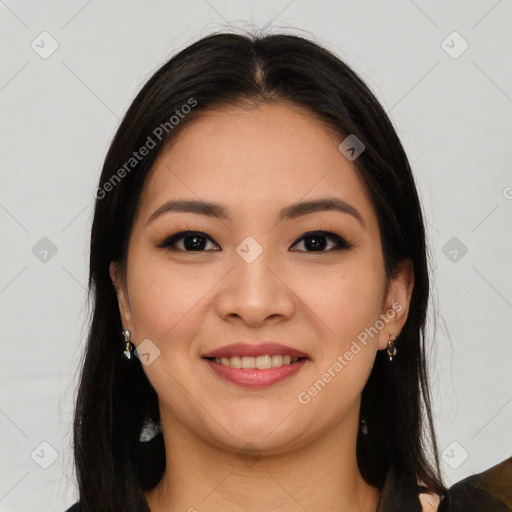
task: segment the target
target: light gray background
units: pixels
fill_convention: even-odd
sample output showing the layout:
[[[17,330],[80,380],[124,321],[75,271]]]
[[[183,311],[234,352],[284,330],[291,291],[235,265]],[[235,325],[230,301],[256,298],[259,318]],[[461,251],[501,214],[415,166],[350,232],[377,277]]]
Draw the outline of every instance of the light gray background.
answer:
[[[121,116],[150,74],[173,54],[204,35],[223,29],[257,29],[269,24],[269,32],[285,31],[310,37],[336,52],[363,77],[389,112],[410,159],[424,206],[433,259],[435,316],[429,317],[431,339],[437,320],[436,350],[432,357],[434,408],[446,479],[449,484],[494,465],[511,455],[512,395],[511,371],[512,289],[511,255],[512,183],[510,148],[512,117],[512,1],[333,1],[314,2],[303,0],[246,1],[208,0],[131,2],[111,1],[37,2],[0,0],[2,64],[0,69],[1,151],[0,223],[1,230],[0,305],[2,331],[0,365],[0,511],[62,511],[77,498],[72,468],[70,425],[77,369],[85,335],[85,291],[93,195],[104,157]],[[55,245],[58,252],[45,254],[32,249],[45,236]],[[43,59],[40,54],[51,50],[51,38],[39,35],[46,30],[58,43],[57,51]],[[465,39],[470,46],[460,56]]]

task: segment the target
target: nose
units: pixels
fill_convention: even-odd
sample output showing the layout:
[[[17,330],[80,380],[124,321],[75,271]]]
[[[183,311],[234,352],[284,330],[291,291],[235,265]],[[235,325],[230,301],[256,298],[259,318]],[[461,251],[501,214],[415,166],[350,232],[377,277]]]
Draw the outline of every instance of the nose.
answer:
[[[283,321],[292,317],[296,306],[296,298],[284,272],[270,263],[264,252],[256,260],[249,263],[237,255],[234,261],[234,267],[223,282],[223,286],[218,294],[216,302],[217,313],[223,320],[242,323],[253,328],[260,327],[273,323]]]

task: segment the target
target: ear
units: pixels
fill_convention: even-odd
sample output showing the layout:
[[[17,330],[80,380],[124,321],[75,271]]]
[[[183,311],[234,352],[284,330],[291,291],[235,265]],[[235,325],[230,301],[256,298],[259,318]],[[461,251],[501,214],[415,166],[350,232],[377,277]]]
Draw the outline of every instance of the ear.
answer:
[[[123,329],[129,329],[133,334],[133,329],[131,311],[129,303],[125,279],[123,277],[119,264],[113,260],[109,266],[109,273],[117,294],[119,308]]]
[[[391,335],[398,337],[404,326],[408,316],[410,306],[410,302],[414,285],[414,269],[411,259],[408,258],[401,261],[399,267],[394,277],[389,280],[383,304],[383,308],[381,312],[381,318],[384,323],[384,327],[380,330],[379,335],[378,350],[387,349],[389,340]]]

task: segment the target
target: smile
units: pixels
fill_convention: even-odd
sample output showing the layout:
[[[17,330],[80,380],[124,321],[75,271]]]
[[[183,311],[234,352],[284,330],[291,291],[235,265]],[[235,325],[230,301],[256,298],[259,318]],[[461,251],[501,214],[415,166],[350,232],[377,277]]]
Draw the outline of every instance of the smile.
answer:
[[[212,357],[203,359],[218,377],[242,387],[257,388],[271,386],[298,373],[302,369],[308,358],[304,357],[299,358],[295,357],[278,355],[263,355],[258,357],[246,356],[241,357],[237,356],[229,358],[216,358]]]
[[[217,358],[207,358],[213,360],[219,364],[239,369],[241,368],[246,369],[265,369],[278,367],[296,362],[300,359],[297,357],[292,357],[288,355],[263,355],[258,357],[247,356],[234,356],[229,358],[225,357]]]

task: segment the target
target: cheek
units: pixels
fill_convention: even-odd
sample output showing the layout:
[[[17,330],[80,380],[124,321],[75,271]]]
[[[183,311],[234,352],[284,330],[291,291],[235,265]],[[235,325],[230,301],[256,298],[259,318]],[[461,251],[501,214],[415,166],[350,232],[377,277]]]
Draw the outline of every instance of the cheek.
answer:
[[[210,290],[216,281],[214,276],[207,272],[202,273],[188,265],[179,266],[171,262],[150,255],[133,260],[130,269],[130,300],[133,319],[135,345],[144,340],[149,339],[156,345],[158,356],[149,364],[143,366],[144,371],[161,400],[170,408],[176,411],[180,409],[180,404],[185,404],[191,399],[184,389],[191,390],[196,396],[199,391],[193,391],[197,384],[194,379],[195,347],[192,342],[196,338],[205,314],[204,307]]]
[[[367,381],[373,366],[377,349],[375,331],[371,329],[379,318],[381,302],[382,282],[378,269],[362,262],[356,262],[334,271],[331,267],[329,275],[320,280],[320,275],[307,274],[309,278],[302,280],[301,296],[306,298],[308,309],[314,312],[310,320],[317,326],[320,343],[315,352],[315,373],[302,390],[299,402],[310,401],[314,417],[326,416],[322,411],[329,409],[332,413],[323,421],[332,422],[339,418],[356,403]]]
[[[134,327],[138,339],[151,338],[164,350],[172,342],[173,347],[182,340],[188,340],[184,332],[191,325],[198,325],[196,316],[201,304],[214,282],[214,276],[207,272],[203,274],[191,265],[183,265],[179,266],[168,261],[163,257],[158,258],[147,256],[133,261],[130,278],[130,298]]]
[[[312,319],[316,318],[316,324],[320,326],[327,339],[333,340],[331,349],[341,349],[361,332],[373,325],[379,317],[383,291],[383,281],[378,267],[364,262],[362,258],[358,260],[354,258],[345,265],[341,265],[316,269],[303,273],[303,277],[298,281],[297,294],[307,306],[307,310],[313,313]]]

